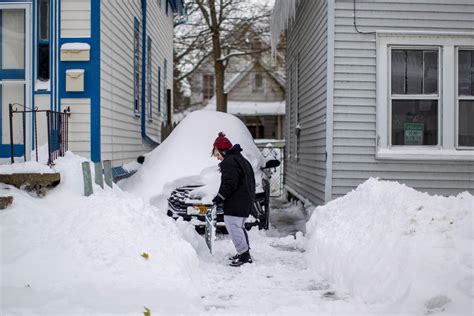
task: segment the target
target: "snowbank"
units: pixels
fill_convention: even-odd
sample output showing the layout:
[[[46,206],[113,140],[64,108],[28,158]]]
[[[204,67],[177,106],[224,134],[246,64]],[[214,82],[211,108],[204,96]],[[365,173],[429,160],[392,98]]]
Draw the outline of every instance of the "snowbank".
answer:
[[[466,192],[454,197],[431,196],[425,193],[421,193],[398,183],[369,179],[355,190],[323,206],[316,208],[307,225],[307,245],[308,257],[315,270],[331,281],[373,307],[375,311],[389,311],[393,313],[412,313],[419,314],[444,310],[451,314],[472,315],[474,293],[473,254],[474,230],[472,216],[474,209],[474,197]]]
[[[195,285],[200,283],[198,269],[199,261],[194,247],[184,239],[201,238],[197,235],[185,237],[174,221],[141,199],[121,191],[118,187],[102,189],[94,185],[94,194],[89,197],[83,197],[81,165],[83,158],[67,153],[66,157],[56,160],[55,170],[61,172],[61,183],[42,199],[11,187],[1,190],[14,197],[13,206],[0,212],[1,264],[0,312],[8,314],[78,315],[105,314],[142,314],[145,306],[155,314],[173,314],[193,311],[200,299]],[[143,252],[148,254],[148,259],[142,257]]]
[[[218,169],[218,160],[211,156],[214,141],[220,131],[224,131],[233,144],[240,144],[243,149],[243,155],[248,159],[255,169],[259,169],[263,162],[263,158],[260,152],[253,142],[253,138],[244,124],[236,117],[226,113],[200,110],[190,113],[174,130],[165,141],[147,156],[143,165],[136,174],[119,184],[122,188],[139,196],[161,208],[166,208],[166,199],[173,189],[182,185],[197,184],[207,185],[200,192],[201,197],[205,197],[211,200],[217,192],[220,184],[220,175]],[[261,180],[261,174],[256,174],[256,180]]]

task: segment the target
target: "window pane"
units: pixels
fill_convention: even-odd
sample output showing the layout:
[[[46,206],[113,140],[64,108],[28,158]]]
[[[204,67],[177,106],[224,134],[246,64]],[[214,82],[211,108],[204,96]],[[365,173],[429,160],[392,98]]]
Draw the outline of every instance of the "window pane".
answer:
[[[470,100],[466,100],[462,101],[459,101],[459,133],[458,140],[459,146],[474,146],[474,101]]]
[[[392,94],[438,94],[438,51],[434,50],[408,50],[394,49],[392,50],[391,67],[391,78]]]
[[[392,100],[392,145],[437,145],[438,141],[438,111],[437,100]]]
[[[407,65],[406,72],[407,80],[407,86],[406,88],[407,94],[422,94],[423,72],[423,64],[422,51],[409,50],[407,53]]]
[[[406,68],[406,51],[394,50],[392,53],[392,57],[391,78],[392,94],[406,94],[405,88],[406,86],[406,78],[405,74]]]
[[[438,51],[424,51],[424,71],[423,94],[436,94],[438,91]]]
[[[48,1],[50,0],[41,0],[39,6],[39,39],[42,40],[49,40],[49,12]]]
[[[459,95],[474,95],[474,51],[464,50],[460,50],[458,60],[458,91]]]

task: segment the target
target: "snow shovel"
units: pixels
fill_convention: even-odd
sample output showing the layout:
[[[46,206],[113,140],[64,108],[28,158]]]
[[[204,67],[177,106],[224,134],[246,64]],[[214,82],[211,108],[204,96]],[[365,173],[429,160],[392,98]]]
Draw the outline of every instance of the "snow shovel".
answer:
[[[205,235],[204,235],[206,242],[211,254],[213,253],[213,247],[215,239],[216,227],[215,229],[216,219],[216,214],[217,206],[218,205],[214,204],[208,210],[205,215]]]

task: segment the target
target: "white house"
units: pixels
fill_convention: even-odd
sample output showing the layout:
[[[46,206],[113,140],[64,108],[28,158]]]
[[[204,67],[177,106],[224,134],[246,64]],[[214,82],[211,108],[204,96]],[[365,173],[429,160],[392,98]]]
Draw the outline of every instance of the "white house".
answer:
[[[70,107],[69,132],[69,149],[95,161],[109,159],[117,167],[137,157],[159,143],[162,123],[167,121],[172,105],[167,103],[172,87],[173,26],[178,16],[184,16],[183,0],[36,0],[10,1],[0,0],[0,11],[1,65],[0,71],[1,97],[1,123],[2,137],[0,147],[0,158],[10,157],[10,138],[8,118],[8,104],[15,103],[17,109],[44,109],[60,111]],[[37,132],[34,128],[32,114],[28,112],[25,136],[27,157],[34,147],[36,136],[40,145],[45,143],[48,137],[44,120],[38,114]],[[16,117],[14,135],[15,156],[23,156],[23,140],[18,117]]]
[[[422,191],[445,195],[474,190],[474,3],[470,0],[419,0],[413,1],[361,0],[276,0],[272,20],[272,36],[274,46],[281,31],[287,31],[287,108],[285,182],[288,193],[307,197],[315,204],[322,204],[351,190],[371,176],[401,182]]]

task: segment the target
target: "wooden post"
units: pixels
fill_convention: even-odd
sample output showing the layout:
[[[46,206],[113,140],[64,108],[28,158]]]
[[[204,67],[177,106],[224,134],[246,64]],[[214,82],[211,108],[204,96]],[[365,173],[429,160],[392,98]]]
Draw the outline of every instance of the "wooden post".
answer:
[[[112,185],[113,180],[112,173],[111,162],[110,160],[106,160],[103,162],[105,183],[111,188],[113,187],[113,183]]]
[[[104,188],[103,175],[102,163],[100,161],[94,163],[95,175],[95,183],[98,185],[102,188]]]
[[[83,176],[84,184],[84,194],[85,196],[89,196],[94,193],[93,192],[91,177],[91,174],[90,165],[88,161],[86,161],[82,163]]]

